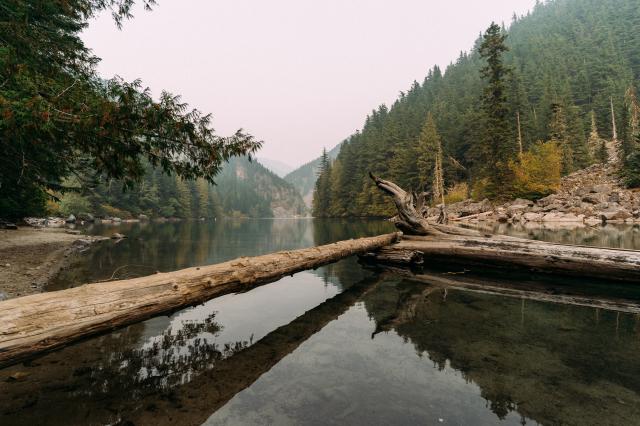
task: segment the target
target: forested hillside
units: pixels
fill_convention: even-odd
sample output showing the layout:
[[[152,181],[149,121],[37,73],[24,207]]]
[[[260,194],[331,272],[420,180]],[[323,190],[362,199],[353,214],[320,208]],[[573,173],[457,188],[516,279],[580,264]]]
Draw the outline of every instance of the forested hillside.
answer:
[[[240,158],[232,158],[216,178],[216,191],[219,197],[223,211],[228,214],[243,215],[254,217],[291,217],[297,215],[305,215],[307,210],[300,195],[293,186],[255,161],[249,162],[245,156]]]
[[[605,140],[616,139],[622,152],[623,171],[630,185],[636,182],[640,156],[638,152],[638,105],[634,92],[640,76],[640,2],[636,0],[556,0],[536,5],[533,11],[523,17],[514,17],[509,27],[487,32],[479,38],[469,53],[464,53],[443,72],[437,67],[432,68],[422,83],[415,82],[391,107],[381,106],[367,117],[363,128],[344,143],[336,160],[325,168],[317,186],[316,216],[387,215],[393,212],[392,207],[367,177],[369,171],[395,181],[402,186],[420,191],[433,189],[436,141],[442,144],[442,165],[446,192],[478,196],[501,197],[517,194],[517,189],[496,186],[499,181],[495,175],[504,169],[515,179],[535,178],[546,170],[519,172],[520,168],[553,166],[557,159],[562,175],[596,162],[605,161]],[[426,124],[428,112],[432,114],[437,133],[431,134]],[[617,131],[614,135],[611,105],[616,119]],[[500,148],[501,141],[507,141],[509,146]],[[537,191],[542,195],[549,187]],[[502,52],[500,42],[508,50]]]
[[[319,157],[309,162],[290,172],[284,176],[284,179],[295,187],[302,196],[306,205],[311,208],[314,188],[319,171],[319,166],[321,161],[321,157]],[[326,153],[333,160],[336,158],[340,150],[341,143]]]
[[[81,192],[70,192],[62,196],[60,203],[49,201],[50,213],[75,214],[89,213],[99,216],[113,216],[127,219],[142,214],[153,217],[200,218],[211,218],[224,216],[247,217],[289,217],[305,214],[306,209],[300,196],[293,187],[255,161],[250,161],[245,157],[234,157],[225,164],[216,179],[215,187],[203,179],[190,181],[165,174],[160,170],[147,165],[143,179],[136,185],[129,189],[123,191],[123,182],[116,180],[103,182],[92,188],[85,187]]]

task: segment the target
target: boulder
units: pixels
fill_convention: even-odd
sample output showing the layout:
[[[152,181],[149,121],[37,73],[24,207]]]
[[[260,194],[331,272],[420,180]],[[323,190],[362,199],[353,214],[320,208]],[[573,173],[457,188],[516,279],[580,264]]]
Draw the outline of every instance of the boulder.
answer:
[[[573,191],[573,193],[575,196],[582,197],[588,194],[589,193],[589,189],[584,187],[580,187]]]
[[[549,213],[544,216],[542,220],[544,222],[561,222],[580,223],[584,223],[584,215],[576,215],[572,213],[557,213]]]
[[[585,219],[584,223],[588,225],[593,226],[602,224],[602,219],[598,217],[591,216],[586,218]]]
[[[543,215],[539,213],[529,212],[522,214],[522,219],[529,222],[540,222],[542,219]]]
[[[512,206],[519,205],[533,206],[534,204],[534,202],[530,200],[521,198],[517,198],[512,203],[511,202]]]
[[[609,184],[596,184],[598,185],[593,185],[590,189],[591,194],[592,193],[603,193],[607,194],[612,192],[613,190],[613,185]]]
[[[536,204],[539,206],[543,207],[559,202],[561,199],[560,195],[554,194],[549,195],[549,196],[539,199]]]
[[[16,230],[18,229],[17,225],[11,222],[0,221],[0,228],[5,229],[12,230]]]
[[[72,214],[70,214],[65,221],[67,223],[75,223],[76,221],[76,217]]]
[[[45,225],[43,226],[50,227],[61,227],[65,225],[65,220],[60,218],[52,217],[48,217],[45,221]]]
[[[458,213],[461,217],[479,214],[488,211],[492,209],[491,203],[486,199],[480,202],[474,202],[470,199],[461,202],[452,204],[447,207],[448,211],[451,212]],[[431,208],[429,211],[429,215],[431,215]]]
[[[624,208],[620,207],[618,208],[614,208],[601,212],[600,215],[601,219],[605,221],[618,220],[625,220],[633,217],[632,213]]]
[[[79,220],[92,223],[95,222],[95,218],[92,214],[87,212],[83,212],[78,214],[77,219],[79,219]]]
[[[608,201],[611,202],[619,203],[621,202],[621,198],[619,193],[617,192],[612,192],[608,197]]]
[[[28,225],[34,227],[42,227],[46,226],[46,220],[47,219],[43,218],[25,217],[27,218],[23,218],[23,222]]]
[[[123,234],[119,233],[114,233],[113,235],[112,233],[111,239],[123,239],[127,237]]]
[[[544,212],[559,211],[564,210],[564,206],[562,204],[558,203],[553,203],[543,207],[542,210]]]
[[[147,215],[143,214],[139,214],[138,217],[139,220],[142,221],[148,221],[149,219],[149,217]]]
[[[590,193],[582,197],[582,201],[587,203],[594,204],[599,204],[607,202],[609,198],[606,194],[600,193]]]

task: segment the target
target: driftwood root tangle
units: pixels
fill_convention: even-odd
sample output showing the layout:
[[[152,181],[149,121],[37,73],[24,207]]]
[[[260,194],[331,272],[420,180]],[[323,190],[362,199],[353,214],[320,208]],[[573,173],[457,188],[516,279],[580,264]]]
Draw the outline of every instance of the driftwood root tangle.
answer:
[[[291,274],[331,263],[352,255],[367,252],[396,242],[401,234],[392,233],[374,237],[351,240],[305,249],[281,252],[250,258],[242,258],[214,265],[190,268],[168,273],[162,273],[134,279],[84,285],[75,288],[54,292],[38,294],[0,302],[0,366],[9,365],[42,352],[60,347],[85,337],[144,320],[157,315],[203,302],[212,298],[233,292],[244,291],[258,285],[269,283]]]
[[[424,262],[440,262],[488,265],[507,267],[517,266],[544,272],[549,272],[575,276],[640,283],[640,251],[568,245],[545,242],[492,234],[483,234],[477,231],[455,227],[428,223],[416,209],[411,195],[395,184],[370,175],[379,188],[393,197],[399,215],[395,222],[396,226],[408,235],[398,244],[380,249],[366,257],[370,260],[386,263],[412,265],[423,261],[416,253],[421,253],[424,257]]]

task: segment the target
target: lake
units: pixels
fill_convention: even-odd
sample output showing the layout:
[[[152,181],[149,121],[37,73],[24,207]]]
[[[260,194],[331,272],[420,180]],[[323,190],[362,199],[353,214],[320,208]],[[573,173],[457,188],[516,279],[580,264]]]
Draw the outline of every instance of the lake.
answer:
[[[418,272],[419,276],[360,264],[355,257],[299,274],[243,293],[226,295],[194,307],[135,324],[0,371],[0,425],[132,425],[345,424],[368,425],[410,424],[479,425],[565,424],[623,425],[640,424],[640,316],[632,311],[591,306],[588,300],[599,299],[640,303],[640,287],[542,276],[527,272],[471,270],[444,265]],[[128,239],[103,242],[82,255],[49,286],[49,290],[63,289],[86,282],[139,276],[283,250],[307,247],[349,238],[392,232],[389,222],[370,220],[321,220],[301,219],[121,224],[89,227],[89,233],[106,235],[121,231]],[[550,241],[640,249],[640,229],[634,226],[572,229],[549,229],[498,226],[494,231]],[[437,285],[444,279],[453,282],[472,282],[519,289],[548,289],[552,295],[582,297],[583,305],[517,297],[498,293]],[[8,379],[17,372],[23,373],[19,381]]]

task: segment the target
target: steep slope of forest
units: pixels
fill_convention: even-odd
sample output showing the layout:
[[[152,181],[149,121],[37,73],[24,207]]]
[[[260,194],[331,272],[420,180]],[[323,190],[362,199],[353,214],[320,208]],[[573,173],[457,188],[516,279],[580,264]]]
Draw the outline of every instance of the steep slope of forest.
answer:
[[[231,159],[220,174],[216,178],[217,185],[216,189],[222,208],[227,214],[244,215],[252,217],[289,217],[306,214],[306,207],[300,195],[293,186],[255,161],[249,162],[246,157]]]
[[[295,187],[302,196],[307,207],[311,207],[314,188],[318,175],[321,157],[319,157],[309,162],[290,172],[284,176],[284,179]],[[339,154],[341,143],[329,151],[327,153],[331,160],[335,160]]]
[[[123,218],[130,218],[143,214],[152,217],[201,218],[211,218],[223,216],[248,217],[289,217],[306,214],[306,208],[299,194],[291,185],[255,161],[250,161],[245,157],[233,157],[225,164],[216,179],[216,186],[212,185],[203,179],[189,181],[164,174],[161,170],[146,166],[146,172],[141,182],[133,187],[124,191],[122,181],[112,180],[102,183],[90,189],[86,188],[80,193],[66,193],[61,199],[60,203],[49,202],[49,211],[55,213],[81,215],[85,213],[101,216],[113,216]]]
[[[495,173],[493,160],[487,154],[492,133],[503,132],[513,143],[511,158],[517,161],[518,144],[521,154],[533,148],[539,159],[543,150],[552,159],[556,153],[536,141],[553,141],[558,147],[562,174],[566,174],[602,160],[601,148],[592,146],[597,141],[616,138],[624,154],[625,167],[632,172],[640,165],[638,150],[638,109],[633,87],[637,86],[640,72],[640,3],[636,0],[553,0],[545,3],[539,2],[528,15],[514,18],[508,29],[503,26],[504,43],[508,49],[503,55],[505,74],[504,84],[505,111],[509,120],[508,129],[494,129],[482,99],[487,97],[486,59],[482,54],[483,37],[479,38],[469,53],[464,53],[442,73],[438,66],[431,69],[422,83],[415,82],[391,107],[381,106],[367,117],[363,128],[344,143],[336,160],[326,166],[318,183],[323,185],[314,202],[316,216],[389,215],[394,210],[367,177],[369,171],[395,181],[402,186],[420,191],[432,188],[433,173],[424,170],[420,142],[421,134],[429,133],[425,123],[428,113],[432,114],[441,142],[445,185],[450,193],[456,184],[464,183],[470,195],[489,196],[483,183]],[[616,118],[617,132],[613,130],[612,109]]]

